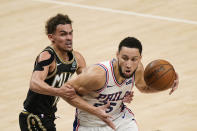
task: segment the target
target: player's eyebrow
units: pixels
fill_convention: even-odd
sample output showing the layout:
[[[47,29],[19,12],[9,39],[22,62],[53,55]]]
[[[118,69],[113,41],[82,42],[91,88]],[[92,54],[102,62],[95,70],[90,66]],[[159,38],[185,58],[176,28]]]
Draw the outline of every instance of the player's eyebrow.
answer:
[[[139,58],[139,56],[132,56],[132,58]],[[121,55],[124,57],[130,57],[127,55]]]
[[[66,33],[72,33],[74,31],[72,30],[69,32],[62,30],[59,32]]]

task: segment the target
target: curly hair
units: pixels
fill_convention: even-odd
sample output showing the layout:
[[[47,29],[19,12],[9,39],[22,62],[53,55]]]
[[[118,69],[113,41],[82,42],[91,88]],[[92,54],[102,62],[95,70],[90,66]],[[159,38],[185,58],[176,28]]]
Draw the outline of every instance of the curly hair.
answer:
[[[64,24],[62,25],[67,24],[72,24],[72,22],[70,18],[69,19],[68,15],[58,14],[55,16],[50,18],[46,23],[45,27],[45,31],[47,35],[50,34],[54,33],[56,31],[56,27],[60,24]]]

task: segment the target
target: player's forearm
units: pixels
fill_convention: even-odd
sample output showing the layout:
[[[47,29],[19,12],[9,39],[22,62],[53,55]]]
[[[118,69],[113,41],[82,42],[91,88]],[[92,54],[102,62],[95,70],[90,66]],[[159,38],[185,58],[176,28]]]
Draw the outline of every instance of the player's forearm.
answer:
[[[144,68],[142,64],[143,63],[140,63],[137,70],[136,69],[135,76],[135,83],[136,87],[141,91],[139,92],[146,93],[154,93],[158,92],[158,91],[152,88],[147,85],[144,79]]]
[[[36,80],[32,79],[30,82],[30,90],[31,90],[37,93],[47,95],[54,96],[58,96],[59,92],[58,94],[58,88],[54,88],[50,86],[46,83],[45,82],[40,80]]]
[[[136,87],[141,91],[139,92],[146,93],[155,93],[160,91],[153,89],[150,87],[146,85],[142,86],[140,86],[136,85]]]
[[[138,88],[140,92],[145,93],[155,93],[160,91],[154,89],[147,85],[143,78],[142,76],[142,78],[137,81],[136,81],[135,85],[137,88],[137,90]]]
[[[98,116],[98,113],[95,107],[87,103],[87,102],[77,95],[74,96],[70,98],[66,98],[64,97],[63,99],[73,106],[80,109],[92,114]]]

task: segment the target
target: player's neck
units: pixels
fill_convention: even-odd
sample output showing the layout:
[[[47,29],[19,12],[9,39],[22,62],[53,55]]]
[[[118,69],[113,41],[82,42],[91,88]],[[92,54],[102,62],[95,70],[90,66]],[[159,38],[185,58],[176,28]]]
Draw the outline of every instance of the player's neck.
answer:
[[[52,46],[59,57],[61,57],[64,61],[68,61],[69,59],[68,53],[67,52],[60,49],[56,46],[52,44]]]
[[[115,60],[113,66],[114,64],[114,71],[115,77],[118,83],[120,84],[125,81],[125,78],[121,76],[118,68],[118,62],[116,61]]]

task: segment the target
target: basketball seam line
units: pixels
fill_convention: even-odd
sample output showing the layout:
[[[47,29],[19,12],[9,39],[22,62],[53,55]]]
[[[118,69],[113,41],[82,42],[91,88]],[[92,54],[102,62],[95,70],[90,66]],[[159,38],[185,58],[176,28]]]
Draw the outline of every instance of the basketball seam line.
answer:
[[[155,68],[162,65],[170,65],[173,69],[173,66],[172,65],[168,63],[169,64],[162,64],[154,66],[154,68]],[[153,81],[151,82],[150,83],[149,85],[151,85]],[[148,66],[148,65],[147,64],[147,66]],[[171,69],[171,68],[170,67],[170,69]],[[145,70],[146,72],[146,69]],[[152,71],[152,70],[151,69],[151,71]],[[156,79],[156,81],[157,81],[157,80]]]
[[[168,65],[173,66],[170,64],[161,64],[154,66],[154,68],[158,66],[164,65]],[[147,66],[148,66],[148,65],[147,64]]]
[[[167,84],[168,85],[164,86],[165,88],[170,84],[174,77],[176,75],[174,74],[171,79]]]
[[[169,69],[157,79],[156,80],[156,81],[151,82],[149,85],[151,86],[152,83],[157,81],[161,78],[167,73],[171,70],[175,70],[172,68]]]

